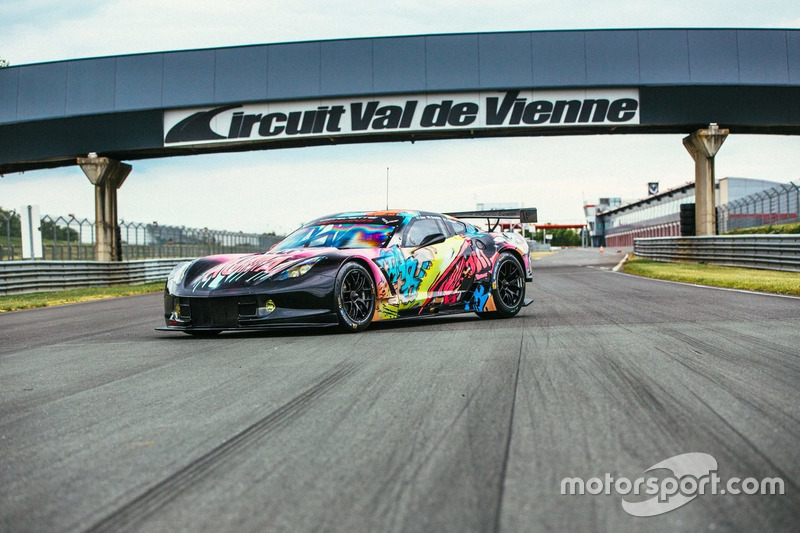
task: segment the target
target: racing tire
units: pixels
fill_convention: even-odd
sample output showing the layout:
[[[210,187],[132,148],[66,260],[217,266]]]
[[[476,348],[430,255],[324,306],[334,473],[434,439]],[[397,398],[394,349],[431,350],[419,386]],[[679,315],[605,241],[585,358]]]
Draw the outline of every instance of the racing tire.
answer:
[[[343,265],[337,274],[334,289],[335,307],[341,329],[353,333],[362,331],[370,325],[375,311],[376,301],[376,289],[374,280],[366,268],[355,262],[348,262]]]
[[[475,313],[482,318],[510,318],[516,315],[521,309],[524,303],[526,286],[523,268],[518,259],[508,251],[500,254],[495,264],[492,275],[491,292],[496,311],[480,312]]]

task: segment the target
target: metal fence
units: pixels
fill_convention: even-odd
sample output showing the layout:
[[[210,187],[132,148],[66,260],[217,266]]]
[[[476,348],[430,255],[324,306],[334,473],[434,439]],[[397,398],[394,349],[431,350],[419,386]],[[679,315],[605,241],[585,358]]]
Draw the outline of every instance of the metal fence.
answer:
[[[800,222],[799,208],[800,200],[800,186],[794,183],[787,183],[736,200],[719,207],[719,232],[723,233],[733,230],[773,224],[782,224]]]
[[[194,257],[225,253],[249,253],[267,250],[283,237],[272,235],[193,228],[146,223],[120,221],[118,238],[121,259],[125,261],[155,258]],[[41,217],[39,226],[42,236],[42,260],[77,261],[95,260],[95,222],[85,218],[79,218],[71,215],[53,217],[46,215]],[[0,210],[0,261],[22,260],[21,223],[19,213]]]
[[[14,252],[11,251],[12,245],[12,236],[17,236],[21,242],[21,234],[19,228],[16,233],[12,232],[12,223],[16,220],[18,228],[19,226],[19,216],[13,211],[8,212],[6,211],[0,210],[0,261],[5,260],[3,259],[9,260],[14,258]]]
[[[634,242],[634,254],[639,257],[663,261],[674,261],[697,262],[729,266],[800,272],[800,235],[786,234],[784,235],[742,235],[691,237],[636,238]]]

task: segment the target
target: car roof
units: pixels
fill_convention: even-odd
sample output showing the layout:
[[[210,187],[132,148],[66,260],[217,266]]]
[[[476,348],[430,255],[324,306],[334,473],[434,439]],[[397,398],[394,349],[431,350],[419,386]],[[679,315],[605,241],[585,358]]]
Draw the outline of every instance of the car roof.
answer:
[[[331,214],[313,220],[304,225],[313,225],[323,223],[329,223],[335,221],[350,221],[376,219],[387,219],[387,223],[398,223],[422,216],[435,216],[440,217],[445,216],[439,213],[424,211],[400,209],[395,209],[391,210],[359,211],[351,211]]]

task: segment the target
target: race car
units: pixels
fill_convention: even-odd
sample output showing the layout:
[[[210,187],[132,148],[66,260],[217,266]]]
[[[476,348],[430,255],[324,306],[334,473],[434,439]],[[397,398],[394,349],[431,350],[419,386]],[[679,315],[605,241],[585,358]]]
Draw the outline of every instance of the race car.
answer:
[[[525,298],[526,282],[533,279],[526,240],[515,232],[487,232],[453,216],[421,211],[389,210],[368,212],[348,212],[321,217],[300,227],[265,253],[208,256],[177,265],[168,276],[164,297],[165,327],[156,329],[210,336],[225,330],[248,330],[275,327],[338,326],[349,332],[363,332],[372,322],[443,314],[473,312],[482,317],[511,318],[532,301]],[[462,217],[520,218],[524,221],[535,221],[535,209],[463,212]]]

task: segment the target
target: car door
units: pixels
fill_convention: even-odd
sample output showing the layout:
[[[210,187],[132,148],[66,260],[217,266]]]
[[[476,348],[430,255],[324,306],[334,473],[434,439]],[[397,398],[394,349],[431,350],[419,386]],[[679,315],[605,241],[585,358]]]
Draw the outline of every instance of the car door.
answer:
[[[461,300],[466,287],[471,286],[470,273],[465,267],[472,250],[471,245],[465,237],[454,233],[442,217],[431,216],[416,219],[407,227],[403,237],[401,248],[409,268],[405,272],[405,280],[412,280],[412,286],[401,286],[398,292],[406,297],[406,306],[415,307],[423,307],[422,311],[438,309],[440,307],[454,304]]]

